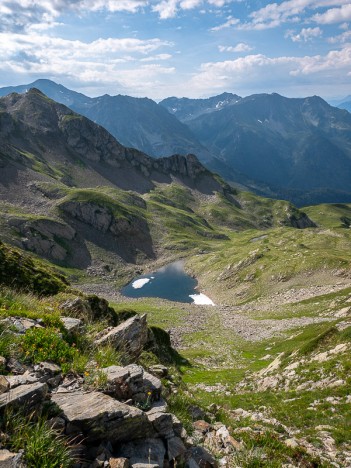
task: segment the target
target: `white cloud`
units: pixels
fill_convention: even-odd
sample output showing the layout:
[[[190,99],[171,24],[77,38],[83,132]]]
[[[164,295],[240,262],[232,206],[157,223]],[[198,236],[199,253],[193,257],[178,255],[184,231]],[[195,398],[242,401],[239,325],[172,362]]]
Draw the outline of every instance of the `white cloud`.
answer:
[[[247,29],[262,30],[277,27],[287,22],[301,22],[301,15],[302,15],[311,10],[315,10],[319,8],[325,8],[344,5],[346,6],[350,4],[349,0],[287,0],[280,3],[269,3],[264,7],[251,13],[250,15],[251,21],[240,25],[240,29]]]
[[[351,2],[338,8],[334,8],[330,9],[323,13],[316,13],[311,19],[319,24],[325,24],[342,23],[346,21],[351,21]]]
[[[300,57],[290,57],[286,56],[276,57],[271,57],[261,54],[249,55],[228,61],[203,63],[198,73],[193,76],[188,89],[197,89],[198,93],[210,90],[217,92],[221,90],[233,90],[240,93],[250,90],[257,93],[262,88],[266,92],[270,90],[280,92],[300,87],[305,90],[310,87],[315,95],[319,88],[330,86],[330,82],[343,86],[346,90],[349,86],[349,75],[351,64],[351,45],[347,44],[340,50],[331,51],[325,55],[320,55]]]
[[[294,31],[288,31],[285,36],[285,37],[289,37],[293,42],[305,42],[310,41],[315,38],[321,37],[323,33],[321,29],[318,27],[314,27],[316,28],[304,28],[298,33],[296,35]]]
[[[226,4],[234,1],[239,2],[243,0],[164,0],[160,1],[157,1],[152,7],[152,11],[157,12],[159,15],[160,19],[168,19],[176,17],[177,13],[181,10],[189,10],[200,7],[207,4],[220,8]],[[199,12],[206,12],[206,10],[202,10]]]
[[[344,43],[349,41],[350,39],[351,41],[351,31],[345,31],[345,32],[339,35],[332,37],[328,38],[328,42],[332,44]]]
[[[155,88],[163,76],[167,76],[175,72],[174,68],[151,63],[146,65],[142,60],[160,49],[172,46],[169,42],[156,38],[148,40],[141,40],[133,38],[113,39],[100,39],[90,42],[74,41],[37,34],[26,35],[20,34],[0,33],[0,55],[2,59],[0,63],[0,75],[10,76],[15,73],[21,76],[65,78],[80,84],[112,84],[135,93],[140,93],[144,90],[148,94],[146,90]],[[160,53],[152,56],[152,60],[166,60],[172,56]]]
[[[222,24],[218,26],[211,28],[212,31],[219,31],[230,27],[239,23],[240,23],[240,20],[236,18],[234,18],[230,16],[225,23]]]
[[[222,52],[247,52],[253,50],[253,47],[245,43],[239,43],[235,46],[218,46],[219,51]]]
[[[170,59],[171,57],[172,59],[172,55],[168,54],[158,54],[156,55],[144,58],[143,58],[139,61],[144,62],[161,61]]]
[[[134,13],[148,4],[148,0],[34,0],[2,0],[2,4],[0,8],[1,21],[0,28],[1,31],[11,31],[18,32],[26,30],[40,29],[42,30],[56,25],[55,21],[59,18],[61,14],[72,11],[78,14],[83,14],[90,11],[103,11],[112,12],[125,11]]]

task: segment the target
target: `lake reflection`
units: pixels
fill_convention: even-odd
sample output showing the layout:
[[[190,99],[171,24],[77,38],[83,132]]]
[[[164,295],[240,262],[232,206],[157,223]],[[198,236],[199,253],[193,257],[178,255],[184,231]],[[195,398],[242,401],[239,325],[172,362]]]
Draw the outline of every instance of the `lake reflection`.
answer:
[[[213,305],[213,303],[207,296],[200,294],[196,291],[197,281],[185,272],[183,261],[178,261],[165,266],[151,274],[139,276],[121,290],[122,294],[128,297],[138,298],[143,297],[156,297],[179,302],[209,304]]]

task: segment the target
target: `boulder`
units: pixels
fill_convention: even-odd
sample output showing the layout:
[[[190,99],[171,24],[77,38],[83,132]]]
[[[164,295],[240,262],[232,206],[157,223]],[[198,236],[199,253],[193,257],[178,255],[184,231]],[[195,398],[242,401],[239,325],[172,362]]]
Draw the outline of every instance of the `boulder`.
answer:
[[[168,459],[171,460],[178,458],[185,454],[186,450],[186,448],[184,444],[180,438],[178,437],[172,437],[167,440],[167,451]]]
[[[173,425],[172,415],[170,413],[158,412],[154,412],[152,413],[147,413],[147,416],[155,431],[158,435],[166,438],[174,436]]]
[[[65,330],[70,334],[74,334],[79,332],[79,331],[82,326],[82,321],[79,319],[71,317],[61,317]]]
[[[122,400],[133,399],[135,395],[142,394],[145,399],[144,383],[143,376],[144,372],[142,367],[134,364],[125,367],[117,366],[110,366],[101,370],[107,375],[107,387],[106,392],[115,398]]]
[[[71,313],[83,317],[87,318],[92,316],[92,310],[88,301],[83,299],[79,297],[75,297],[77,298],[67,300],[60,305],[60,309],[68,313]]]
[[[10,406],[15,407],[21,406],[25,408],[29,408],[39,403],[43,402],[48,390],[47,384],[38,382],[33,384],[25,385],[21,385],[1,395],[0,396],[0,409]]]
[[[105,394],[97,392],[85,393],[81,392],[54,393],[51,400],[57,404],[67,422],[66,434],[82,433],[87,442],[98,442],[103,440],[107,441],[116,442],[137,439],[154,433],[152,426],[144,412],[134,407],[127,405],[116,400]]]
[[[194,447],[190,449],[191,458],[195,461],[200,468],[216,468],[218,465],[216,461],[212,455],[205,449],[202,447]]]
[[[146,319],[146,314],[139,316],[134,316],[119,325],[120,326],[115,327],[106,334],[94,342],[97,346],[101,345],[110,344],[117,349],[125,352],[133,356],[137,356],[140,354],[148,340],[148,331]]]
[[[129,461],[133,468],[145,466],[150,467],[154,466],[162,468],[164,464],[164,459],[166,454],[166,450],[163,442],[161,439],[149,438],[144,438],[146,439],[136,440],[120,445],[118,449],[118,455],[129,459]]]

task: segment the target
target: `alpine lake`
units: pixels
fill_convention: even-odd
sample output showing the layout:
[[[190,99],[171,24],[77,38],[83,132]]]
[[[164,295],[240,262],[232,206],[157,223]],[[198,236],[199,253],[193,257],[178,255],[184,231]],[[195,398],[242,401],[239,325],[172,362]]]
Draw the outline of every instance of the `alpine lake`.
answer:
[[[197,291],[197,280],[185,272],[183,261],[176,261],[165,266],[149,274],[139,276],[132,280],[129,284],[122,288],[121,293],[125,296],[134,298],[151,297],[155,297],[165,299],[172,301],[205,305],[214,305],[213,301],[205,295]]]

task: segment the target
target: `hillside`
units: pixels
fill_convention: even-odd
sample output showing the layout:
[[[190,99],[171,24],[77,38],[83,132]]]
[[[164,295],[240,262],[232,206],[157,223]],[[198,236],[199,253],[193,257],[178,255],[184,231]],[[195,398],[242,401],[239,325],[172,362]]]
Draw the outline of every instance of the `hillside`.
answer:
[[[193,155],[154,159],[134,149],[125,148],[105,129],[34,89],[24,94],[14,93],[0,99],[0,240],[0,314],[6,322],[1,322],[0,347],[3,369],[0,379],[0,408],[14,406],[14,418],[8,408],[2,420],[0,457],[22,457],[30,466],[71,466],[84,458],[91,468],[101,465],[140,468],[140,463],[165,468],[171,463],[189,468],[279,467],[344,467],[350,465],[350,330],[351,258],[350,205],[334,204],[311,206],[301,211],[288,202],[261,197],[248,192],[236,190],[208,170]],[[186,271],[198,280],[198,290],[208,294],[215,305],[197,305],[152,298],[133,299],[122,296],[119,289],[133,278],[182,258]],[[25,415],[24,396],[39,404],[30,418]]]
[[[156,160],[136,150],[123,147],[104,129],[60,104],[49,99],[38,90],[32,90],[23,95],[13,94],[0,99],[0,131],[1,141],[0,152],[2,168],[0,179],[2,238],[60,265],[85,269],[89,267],[116,273],[119,267],[125,268],[130,264],[141,264],[156,259],[176,256],[197,246],[201,249],[226,238],[228,229],[243,229],[281,225],[304,227],[314,225],[306,216],[287,203],[266,200],[262,213],[253,213],[249,204],[245,203],[245,194],[238,193],[203,167],[194,156],[174,156]]]

